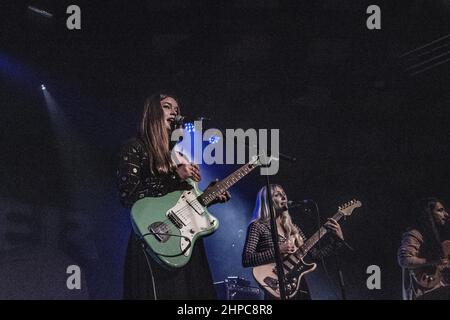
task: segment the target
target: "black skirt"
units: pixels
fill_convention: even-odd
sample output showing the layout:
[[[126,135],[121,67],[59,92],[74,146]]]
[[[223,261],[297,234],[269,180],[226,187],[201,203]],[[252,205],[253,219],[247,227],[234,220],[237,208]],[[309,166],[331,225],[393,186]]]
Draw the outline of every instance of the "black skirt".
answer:
[[[155,284],[155,289],[153,286],[150,269],[143,249],[141,243],[137,241],[133,234],[129,241],[125,262],[124,279],[124,299],[148,299],[167,300],[171,299],[176,300],[191,300],[200,299],[209,300],[217,298],[213,283],[212,275],[208,263],[207,258],[202,239],[196,241],[191,258],[187,265],[181,268],[167,269],[163,267],[151,257],[147,255],[153,273]]]

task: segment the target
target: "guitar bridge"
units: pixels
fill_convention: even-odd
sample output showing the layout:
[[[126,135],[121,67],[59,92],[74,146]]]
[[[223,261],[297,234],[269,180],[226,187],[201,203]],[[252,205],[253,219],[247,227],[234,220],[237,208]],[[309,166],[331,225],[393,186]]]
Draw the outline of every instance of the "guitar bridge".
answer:
[[[278,280],[270,277],[266,277],[264,280],[264,283],[272,289],[272,290],[277,291],[279,290],[279,284]],[[285,287],[286,293],[289,297],[290,296],[294,293],[297,286],[297,285],[295,282],[289,281],[286,279],[285,280]]]
[[[266,277],[264,280],[264,283],[268,286],[274,290],[277,290],[278,288],[278,280],[275,279],[270,277]]]
[[[169,230],[169,226],[166,224],[162,222],[155,222],[148,227],[148,231],[159,241],[165,243],[170,237],[169,233],[168,235]]]

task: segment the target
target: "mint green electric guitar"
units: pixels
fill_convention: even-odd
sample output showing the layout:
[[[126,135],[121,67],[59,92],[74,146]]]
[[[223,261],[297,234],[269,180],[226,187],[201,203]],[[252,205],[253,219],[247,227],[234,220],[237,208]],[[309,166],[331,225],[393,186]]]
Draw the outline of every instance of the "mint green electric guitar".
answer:
[[[255,158],[224,179],[202,193],[199,189],[197,184],[189,179],[188,182],[192,185],[193,189],[186,191],[174,191],[162,197],[147,197],[137,201],[133,206],[131,212],[133,229],[140,238],[145,242],[148,253],[163,266],[175,268],[179,268],[187,264],[190,259],[195,241],[201,237],[209,235],[216,231],[219,226],[219,220],[208,212],[207,207],[221,194],[261,164],[259,157]]]

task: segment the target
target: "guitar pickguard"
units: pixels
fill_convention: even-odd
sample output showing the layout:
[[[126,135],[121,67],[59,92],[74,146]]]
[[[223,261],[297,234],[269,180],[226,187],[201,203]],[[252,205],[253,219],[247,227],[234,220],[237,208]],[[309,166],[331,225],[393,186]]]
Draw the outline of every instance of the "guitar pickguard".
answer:
[[[218,220],[212,216],[207,214],[204,208],[197,199],[196,193],[191,190],[189,191],[184,191],[174,207],[170,208],[166,213],[166,217],[180,230],[180,252],[183,252],[186,257],[190,255],[191,248],[185,250],[199,233],[207,231],[214,227]]]

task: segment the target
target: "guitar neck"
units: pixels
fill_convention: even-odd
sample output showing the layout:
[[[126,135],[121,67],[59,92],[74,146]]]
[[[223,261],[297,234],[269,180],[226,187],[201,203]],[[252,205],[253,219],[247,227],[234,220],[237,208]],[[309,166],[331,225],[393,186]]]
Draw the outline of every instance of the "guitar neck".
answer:
[[[221,181],[217,183],[213,186],[206,189],[204,193],[197,198],[204,206],[208,206],[212,202],[221,194],[228,190],[232,186],[244,177],[254,169],[259,166],[257,160],[255,160],[246,164],[231,174]]]
[[[328,229],[323,226],[307,240],[302,247],[302,252],[304,257],[324,235],[328,233]],[[339,221],[344,215],[339,211],[332,217],[335,221]]]

